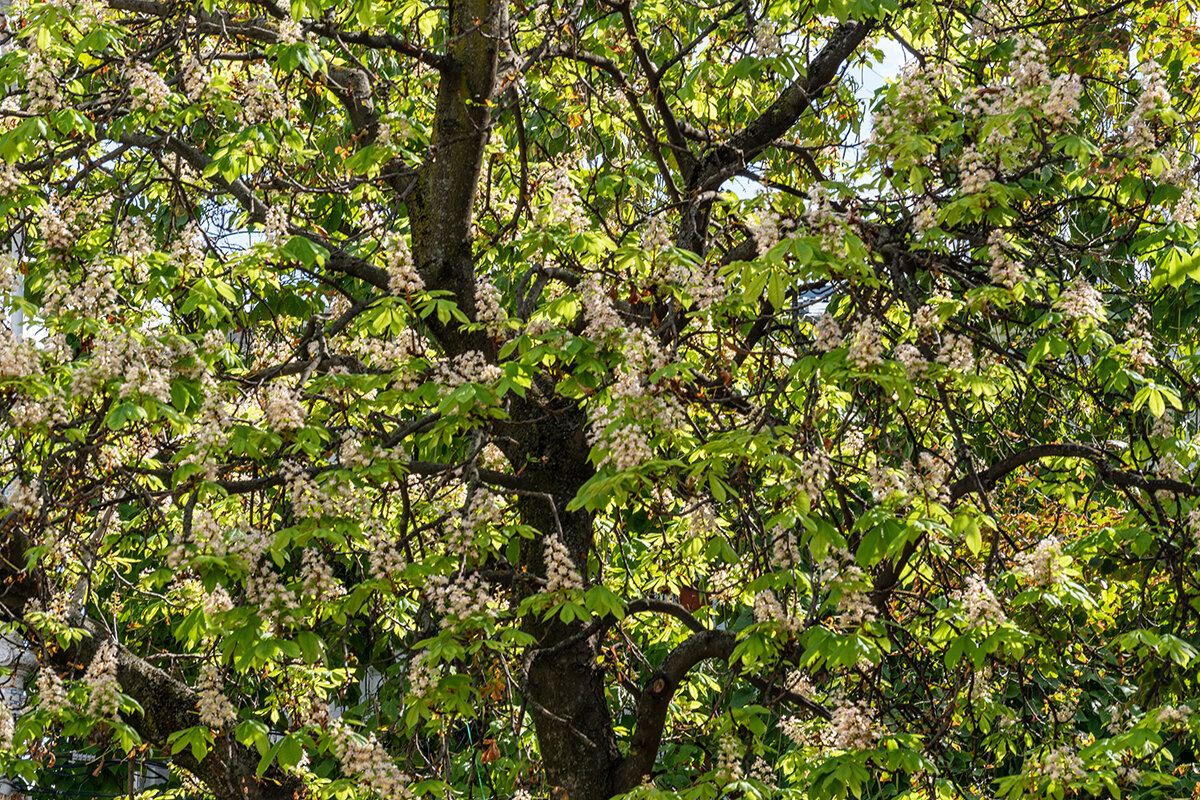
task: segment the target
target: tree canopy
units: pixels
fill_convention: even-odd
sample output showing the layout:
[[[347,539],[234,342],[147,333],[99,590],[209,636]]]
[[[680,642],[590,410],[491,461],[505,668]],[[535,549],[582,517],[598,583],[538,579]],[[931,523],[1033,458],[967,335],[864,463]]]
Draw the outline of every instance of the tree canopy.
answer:
[[[0,71],[0,225],[5,329],[0,335],[0,632],[29,658],[10,665],[28,692],[16,710],[0,704],[0,768],[20,786],[67,786],[63,763],[85,763],[94,787],[126,792],[138,762],[170,762],[164,796],[226,798],[743,798],[1182,797],[1197,785],[1200,516],[1200,251],[1197,241],[1198,33],[1191,4],[1164,0],[811,0],[447,0],[200,0],[22,0],[8,9]]]

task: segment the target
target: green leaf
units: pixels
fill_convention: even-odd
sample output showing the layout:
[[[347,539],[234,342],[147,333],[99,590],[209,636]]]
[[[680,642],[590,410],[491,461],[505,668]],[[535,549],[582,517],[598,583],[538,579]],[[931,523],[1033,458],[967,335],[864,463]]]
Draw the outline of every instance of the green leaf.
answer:
[[[280,249],[280,253],[298,262],[309,268],[318,268],[323,266],[330,253],[322,246],[302,236],[293,236]]]
[[[1159,259],[1151,276],[1151,288],[1159,290],[1166,286],[1179,287],[1187,280],[1200,280],[1200,249],[1186,250],[1176,245],[1165,250],[1163,255]]]
[[[964,533],[964,541],[968,549],[973,555],[978,556],[982,549],[982,533],[977,521],[972,516],[969,520]]]

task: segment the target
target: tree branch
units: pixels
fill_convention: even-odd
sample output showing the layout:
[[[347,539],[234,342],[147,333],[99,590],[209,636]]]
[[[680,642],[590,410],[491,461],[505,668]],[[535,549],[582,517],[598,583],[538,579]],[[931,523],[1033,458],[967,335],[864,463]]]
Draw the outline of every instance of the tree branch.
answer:
[[[785,133],[826,89],[832,84],[843,64],[878,24],[873,20],[862,21],[848,20],[834,30],[824,47],[810,63],[806,74],[786,87],[776,100],[756,119],[737,132],[709,158],[704,181],[698,189],[717,188],[710,183],[725,180],[721,176],[731,168],[740,168],[754,159],[776,139]]]
[[[728,631],[706,630],[694,634],[673,650],[646,684],[638,704],[636,727],[627,755],[616,765],[613,790],[618,793],[629,791],[638,786],[653,767],[661,742],[670,702],[677,688],[692,668],[703,661],[716,658],[727,660],[733,653],[736,643],[736,634]]]
[[[990,491],[1000,480],[1021,467],[1044,458],[1080,458],[1092,462],[1101,480],[1121,488],[1143,490],[1149,493],[1169,491],[1194,497],[1200,496],[1200,487],[1172,479],[1149,478],[1141,474],[1114,467],[1106,463],[1109,457],[1105,452],[1093,446],[1075,443],[1042,443],[1013,453],[992,466],[976,474],[969,474],[958,479],[949,488],[949,501],[951,505],[967,495],[983,490]],[[871,594],[874,604],[879,608],[883,608],[891,591],[897,583],[900,575],[922,540],[918,537],[907,544],[894,562],[883,562],[876,573]]]

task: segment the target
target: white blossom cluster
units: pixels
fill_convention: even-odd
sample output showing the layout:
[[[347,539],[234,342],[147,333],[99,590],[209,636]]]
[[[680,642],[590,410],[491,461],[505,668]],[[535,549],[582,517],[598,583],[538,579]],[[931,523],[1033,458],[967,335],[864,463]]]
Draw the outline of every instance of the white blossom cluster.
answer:
[[[342,596],[346,593],[345,587],[336,578],[328,561],[314,550],[310,549],[305,551],[302,560],[300,577],[302,590],[305,596],[327,602]]]
[[[842,591],[838,600],[835,624],[839,629],[850,631],[855,630],[863,625],[874,621],[877,617],[877,611],[867,592],[860,590]]]
[[[424,284],[416,269],[409,246],[402,235],[391,235],[383,242],[382,249],[384,267],[389,277],[389,290],[396,295],[406,296],[424,289]]]
[[[291,388],[281,383],[271,383],[265,387],[263,402],[264,419],[268,427],[277,431],[297,430],[304,427],[307,412],[297,392]]]
[[[591,407],[591,421],[588,435],[589,443],[604,452],[598,466],[610,465],[617,471],[632,469],[653,457],[649,433],[652,428],[671,430],[678,426],[683,413],[678,401],[672,396],[663,392],[660,386],[649,384],[642,374],[627,368],[620,371],[609,393],[610,403],[606,405],[596,404]]]
[[[1084,763],[1075,750],[1068,745],[1063,745],[1058,748],[1051,750],[1044,756],[1041,766],[1044,775],[1051,780],[1060,782],[1072,779],[1086,777]]]
[[[16,167],[8,163],[3,163],[0,167],[0,196],[9,196],[13,194],[25,185],[24,176]]]
[[[551,535],[545,537],[543,545],[543,555],[547,572],[546,583],[546,592],[552,592],[563,591],[568,592],[583,591],[583,582],[571,559],[568,549],[558,536]]]
[[[412,658],[408,672],[409,694],[419,698],[426,698],[436,689],[439,679],[437,668],[431,663],[432,659],[429,651],[422,651]]]
[[[972,343],[968,336],[952,334],[944,335],[937,357],[937,362],[945,366],[950,370],[959,374],[967,375],[975,371],[976,364]]]
[[[55,77],[53,66],[40,51],[30,50],[25,61],[26,107],[29,112],[36,115],[51,113],[62,107],[63,99]]]
[[[896,493],[907,494],[906,482],[900,473],[878,460],[867,469],[867,479],[870,490],[876,501],[883,502]]]
[[[782,227],[783,219],[779,213],[773,209],[768,208],[761,216],[757,224],[750,226],[759,256],[764,255],[780,241],[783,236]]]
[[[477,615],[486,615],[493,602],[492,598],[480,581],[478,574],[472,573],[464,577],[460,575],[455,581],[444,575],[432,575],[429,580],[430,599],[436,612],[443,617],[443,625]]]
[[[270,71],[265,67],[258,65],[252,70],[250,78],[245,84],[242,105],[240,110],[243,121],[249,124],[262,124],[285,118],[288,110],[287,101]]]
[[[885,141],[898,133],[925,124],[933,110],[944,103],[941,93],[956,94],[961,88],[961,81],[953,68],[944,62],[934,62],[930,60],[924,66],[914,61],[904,66],[894,88],[895,94],[893,102],[881,105],[875,112],[870,142],[876,143]]]
[[[983,190],[996,176],[988,161],[987,157],[973,146],[968,146],[963,149],[958,161],[959,174],[962,191],[967,194],[974,194]]]
[[[70,196],[63,201],[52,195],[39,215],[38,229],[47,247],[52,250],[67,250],[74,244],[80,232],[77,228],[77,223],[85,213],[87,200],[80,196]]]
[[[279,22],[278,41],[282,44],[296,44],[304,39],[304,32],[300,25],[290,17]]]
[[[325,493],[311,474],[297,462],[289,460],[282,463],[281,472],[291,501],[293,514],[299,519],[319,517],[326,513],[326,500]]]
[[[1125,141],[1134,155],[1143,155],[1154,149],[1155,139],[1150,123],[1159,114],[1170,105],[1170,95],[1166,87],[1165,72],[1157,62],[1150,61],[1142,64],[1139,69],[1140,75],[1141,91],[1137,102],[1126,124]]]
[[[121,391],[121,397],[126,398],[144,397],[153,398],[165,405],[170,403],[171,398],[169,373],[146,360],[136,361],[130,361],[124,376],[124,385]]]
[[[171,245],[170,260],[185,271],[204,263],[206,240],[203,233],[194,221],[189,221],[178,233]]]
[[[670,225],[662,215],[653,215],[650,219],[648,224],[640,239],[640,245],[643,249],[654,252],[658,252],[666,249],[672,245]]]
[[[1077,119],[1080,106],[1080,97],[1082,93],[1082,82],[1079,76],[1075,74],[1066,74],[1054,78],[1042,110],[1053,126],[1060,128],[1071,124]]]
[[[117,647],[112,641],[107,641],[96,652],[83,678],[89,688],[90,694],[86,710],[89,714],[110,719],[116,719],[119,711],[120,699],[120,687],[117,676]]]
[[[776,56],[780,53],[781,45],[780,37],[775,25],[772,20],[762,16],[756,23],[754,33],[755,45],[761,57],[768,58]]]
[[[363,496],[355,491],[354,483],[342,472],[326,472],[320,484],[305,470],[291,473],[295,480],[288,483],[289,490],[298,490],[299,496],[293,494],[293,511],[300,518],[341,517],[360,520],[370,516],[369,508],[365,506]]]
[[[1028,10],[1026,0],[984,0],[977,8],[970,29],[971,37],[979,39],[996,39],[1005,37],[1012,26],[1023,22]]]
[[[742,765],[742,758],[743,746],[739,739],[731,732],[723,735],[718,742],[718,755],[716,769],[718,780],[727,783],[741,780],[744,776]]]
[[[1178,706],[1164,706],[1159,709],[1156,714],[1155,719],[1159,725],[1170,728],[1182,728],[1187,726],[1188,721],[1192,714],[1192,708],[1184,703]]]
[[[917,238],[923,238],[937,226],[937,208],[933,201],[926,197],[922,197],[916,202],[912,219],[912,226]]]
[[[376,456],[374,449],[370,444],[365,444],[357,431],[350,431],[343,436],[338,452],[338,464],[349,469],[364,468],[370,465]]]
[[[725,284],[718,274],[716,266],[706,262],[693,263],[689,261],[669,260],[664,259],[657,262],[652,278],[661,283],[681,287],[691,302],[691,307],[700,313],[705,313],[725,297]],[[665,261],[666,269],[657,269]]]
[[[882,729],[868,705],[860,703],[848,703],[836,707],[831,714],[829,727],[826,729],[824,738],[829,746],[844,750],[864,750],[873,748],[881,738]]]
[[[1096,323],[1103,321],[1105,314],[1105,307],[1103,297],[1099,290],[1082,278],[1078,278],[1061,292],[1054,304],[1054,308],[1071,319],[1085,322]]]
[[[456,356],[451,360],[439,362],[434,371],[434,380],[449,391],[469,383],[489,385],[503,377],[503,369],[488,362],[480,351],[472,350]]]
[[[676,275],[675,281],[681,285],[691,300],[695,310],[705,314],[726,297],[725,283],[718,273],[716,267],[705,262],[696,265],[682,269],[681,273]]]
[[[789,715],[780,720],[779,727],[780,732],[789,740],[798,747],[813,747],[821,743],[821,733],[815,720],[805,720],[793,715]]]
[[[223,586],[218,585],[211,591],[205,591],[201,599],[201,606],[207,616],[212,617],[218,614],[232,610],[233,606],[233,602],[228,592]]]
[[[903,464],[906,479],[905,494],[924,497],[930,501],[944,503],[948,502],[949,497],[947,483],[950,466],[929,451],[924,451],[918,457],[915,465],[910,462]]]
[[[39,704],[42,708],[53,714],[63,711],[70,707],[70,702],[63,682],[59,675],[49,666],[44,665],[39,669],[36,681],[36,692]]]
[[[806,452],[798,467],[798,488],[807,495],[812,505],[816,505],[822,494],[832,469],[832,463],[826,449],[819,443],[810,451]]]
[[[867,575],[855,562],[851,554],[843,550],[834,552],[820,564],[819,580],[838,590],[836,613],[834,625],[843,630],[852,631],[877,619],[877,612],[866,590],[870,585]]]
[[[370,559],[370,574],[373,579],[382,581],[390,579],[402,571],[408,565],[393,539],[385,533],[382,523],[372,518],[363,521],[362,530],[368,542],[371,546]]]
[[[0,697],[0,752],[5,751],[10,751],[13,746],[13,738],[15,731],[15,726],[12,712],[6,699]]]
[[[866,441],[862,428],[854,425],[844,427],[836,439],[832,441],[833,451],[839,458],[849,461],[856,461],[867,452]]]
[[[271,534],[258,528],[247,526],[242,526],[233,530],[217,532],[213,539],[213,544],[219,546],[223,543],[227,554],[238,559],[246,569],[253,571],[269,552],[272,542]],[[193,530],[197,530],[194,523]]]
[[[270,207],[265,216],[264,233],[266,240],[271,246],[278,247],[286,243],[288,236],[289,220],[287,208],[281,203],[276,203]]]
[[[1195,227],[1200,216],[1200,194],[1193,185],[1185,184],[1181,196],[1168,210],[1168,218],[1172,221],[1187,227]],[[0,195],[4,191],[0,189]]]
[[[45,397],[35,398],[30,396],[18,395],[10,411],[14,429],[31,430],[43,425],[50,426],[67,424],[71,418],[70,411],[63,397],[56,393]]]
[[[41,359],[39,351],[33,342],[28,340],[21,341],[9,330],[5,328],[0,328],[0,378],[13,379],[18,379],[37,375],[41,373]]]
[[[1034,110],[1041,106],[1041,93],[1051,80],[1045,44],[1040,40],[1027,35],[1021,35],[1016,38],[1010,74],[1013,92],[1012,104],[1016,107]]]
[[[813,330],[814,347],[819,351],[825,353],[829,352],[841,345],[843,334],[835,318],[827,312],[822,314],[816,323]]]
[[[791,670],[788,674],[785,683],[786,690],[806,698],[811,699],[817,696],[818,691],[809,676],[799,670]]]
[[[454,509],[449,515],[447,531],[445,537],[447,553],[459,557],[470,557],[474,550],[476,539],[481,532],[500,525],[503,520],[503,510],[496,497],[487,492],[477,491],[471,498],[469,507]]]
[[[280,577],[273,569],[269,561],[256,565],[247,576],[245,586],[245,594],[247,605],[255,607],[262,618],[268,625],[275,626],[288,623],[293,620],[298,609],[294,593],[285,587]]]
[[[772,562],[778,568],[786,570],[794,569],[801,564],[801,556],[792,531],[780,525],[774,525],[768,532],[768,538],[772,546]]]
[[[1187,518],[1188,528],[1192,537],[1194,545],[1197,549],[1200,549],[1200,504],[1190,511]]]
[[[216,664],[206,661],[201,667],[196,688],[198,699],[197,707],[200,723],[218,733],[235,724],[238,718],[235,707],[223,691],[223,683],[220,670]]]
[[[155,240],[142,217],[125,216],[118,225],[114,241],[114,253],[136,263],[152,253],[156,248]]]
[[[788,614],[786,610],[773,591],[766,590],[756,594],[754,599],[753,614],[754,621],[759,623],[768,622],[779,624],[790,634],[797,634],[803,629],[803,621]]]
[[[111,265],[101,258],[91,261],[81,281],[74,285],[65,280],[67,275],[54,273],[49,278],[44,299],[44,309],[47,314],[71,317],[84,317],[94,319],[104,319],[116,312],[118,300],[118,294],[115,284],[115,273]],[[130,335],[124,341],[135,341]]]
[[[807,227],[812,234],[820,237],[823,247],[831,252],[836,250],[841,237],[841,232],[847,216],[833,207],[830,192],[821,184],[815,183],[806,194],[804,219]]]
[[[184,94],[192,101],[200,101],[208,91],[211,83],[211,73],[208,67],[193,55],[185,63],[182,76],[182,86]]]
[[[475,302],[476,322],[484,325],[486,331],[494,338],[506,338],[508,331],[507,323],[508,317],[503,307],[500,290],[490,281],[482,281],[477,285]]]
[[[6,490],[0,496],[4,505],[10,508],[19,515],[32,516],[36,515],[41,506],[41,496],[35,487],[18,479],[13,479]]]
[[[62,14],[59,19],[70,19],[73,27],[77,28],[80,34],[84,35],[105,19],[111,16],[109,7],[100,0],[49,0],[46,5],[60,9]],[[14,16],[19,8],[23,15],[30,6],[19,2],[13,2],[7,13]]]
[[[151,65],[141,62],[126,64],[123,73],[123,77],[131,93],[134,109],[153,113],[164,109],[170,96],[170,89],[164,79]]]
[[[925,373],[929,366],[929,363],[915,344],[906,342],[900,344],[895,348],[894,355],[903,368],[907,377],[911,380],[919,380]]]
[[[1044,587],[1053,587],[1062,577],[1059,563],[1062,556],[1060,539],[1052,535],[1041,540],[1033,549],[1017,554],[1014,560],[1013,571],[1022,582],[1028,585]]]
[[[417,370],[407,369],[410,359],[427,356],[430,348],[427,339],[418,331],[408,328],[397,334],[384,338],[369,336],[360,336],[351,340],[347,349],[369,365],[390,371],[400,369],[405,370],[397,377],[402,385],[412,389],[419,384],[420,375]]]
[[[760,757],[756,756],[751,766],[748,777],[765,785],[769,792],[773,792],[777,790],[775,780],[776,776],[772,767],[767,761]]]
[[[1144,375],[1146,371],[1154,369],[1158,363],[1151,344],[1145,337],[1135,337],[1128,342],[1128,365],[1131,370]]]
[[[1117,768],[1115,773],[1116,779],[1119,783],[1129,786],[1139,786],[1141,774],[1139,769],[1133,766],[1123,764]]]
[[[983,576],[979,575],[971,575],[966,580],[964,588],[954,594],[953,599],[961,603],[967,618],[969,626],[973,628],[1003,624],[1007,619],[1003,607]]]
[[[200,409],[193,419],[192,436],[196,448],[188,458],[188,462],[200,464],[204,469],[205,480],[217,480],[219,460],[212,455],[220,452],[227,439],[227,432],[233,420],[219,389],[209,384]],[[202,378],[202,383],[208,383],[208,378]]]
[[[345,772],[356,777],[363,788],[386,800],[407,800],[412,796],[406,787],[410,780],[398,768],[372,733],[364,737],[352,732],[339,720],[335,720],[329,727],[330,746]]]
[[[1022,266],[1012,255],[1010,241],[1002,231],[997,229],[989,235],[988,250],[990,264],[989,269],[989,276],[993,282],[1012,290],[1026,279]]]
[[[626,328],[611,300],[595,281],[587,280],[580,286],[580,298],[586,323],[585,336],[603,345],[612,345],[625,336]]]
[[[852,337],[848,353],[848,359],[852,365],[861,370],[866,370],[883,365],[884,361],[883,352],[883,344],[878,326],[873,317],[866,317],[856,328]]]
[[[551,196],[548,203],[540,210],[537,216],[539,226],[546,228],[565,226],[573,232],[584,230],[588,227],[588,220],[581,206],[579,195],[566,164],[560,164],[555,166],[549,181]]]
[[[939,310],[931,297],[931,301],[920,307],[913,315],[912,324],[915,329],[922,332],[940,330],[943,324]]]

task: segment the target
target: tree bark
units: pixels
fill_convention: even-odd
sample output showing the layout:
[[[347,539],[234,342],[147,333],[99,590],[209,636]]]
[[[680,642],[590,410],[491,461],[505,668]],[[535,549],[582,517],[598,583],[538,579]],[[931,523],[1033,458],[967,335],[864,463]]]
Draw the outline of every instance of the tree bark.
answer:
[[[606,678],[597,661],[601,633],[576,641],[582,625],[530,619],[526,629],[538,639],[538,649],[527,658],[523,687],[534,723],[548,783],[564,790],[569,800],[605,800],[612,795],[611,778],[620,755],[606,696]],[[514,406],[514,421],[506,427],[516,441],[508,456],[526,484],[537,488],[537,493],[521,495],[518,504],[523,521],[542,535],[523,547],[521,568],[544,577],[543,538],[556,535],[565,545],[577,570],[586,582],[588,557],[593,545],[593,516],[584,510],[566,511],[567,505],[593,473],[587,461],[586,416],[577,403],[559,400],[542,403],[522,402]]]

